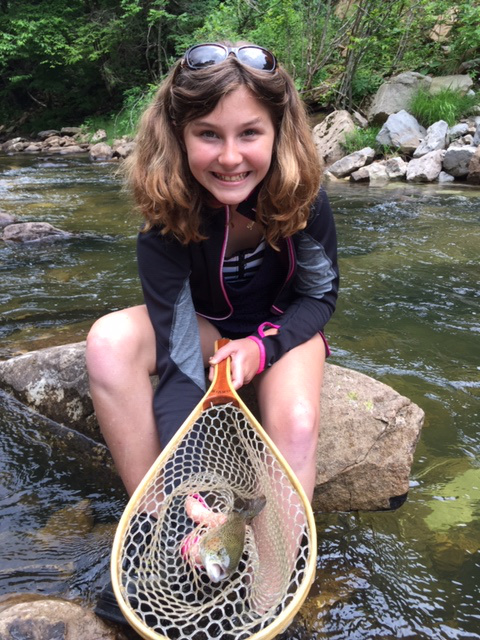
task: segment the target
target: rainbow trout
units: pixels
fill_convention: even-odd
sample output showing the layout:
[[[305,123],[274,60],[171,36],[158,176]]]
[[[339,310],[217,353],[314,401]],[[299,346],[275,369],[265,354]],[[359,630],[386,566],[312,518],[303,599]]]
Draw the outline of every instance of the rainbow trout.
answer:
[[[231,575],[236,569],[240,561],[244,548],[246,527],[262,510],[266,503],[266,499],[262,497],[251,500],[240,510],[230,512],[225,522],[206,534],[202,539],[199,546],[199,554],[202,564],[211,580],[217,582]]]

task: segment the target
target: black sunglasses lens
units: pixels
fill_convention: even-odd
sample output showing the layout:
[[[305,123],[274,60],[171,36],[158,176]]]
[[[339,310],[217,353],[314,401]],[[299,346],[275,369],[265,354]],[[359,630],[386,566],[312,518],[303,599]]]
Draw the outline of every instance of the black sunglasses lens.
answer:
[[[222,62],[226,59],[227,53],[222,47],[213,45],[200,45],[189,50],[187,56],[186,61],[189,67],[193,69],[200,69],[209,66],[218,64]]]
[[[246,46],[244,47],[240,47],[237,54],[239,61],[246,65],[259,70],[272,71],[274,70],[276,65],[274,56],[267,50],[257,47]]]

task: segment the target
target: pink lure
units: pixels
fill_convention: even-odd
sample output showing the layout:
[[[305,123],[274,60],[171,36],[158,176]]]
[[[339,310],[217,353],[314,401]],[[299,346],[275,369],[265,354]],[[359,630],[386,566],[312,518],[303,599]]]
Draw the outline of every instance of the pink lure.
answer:
[[[187,535],[183,541],[180,548],[182,557],[193,567],[201,568],[202,564],[199,552],[199,547],[202,536],[210,529],[223,524],[227,520],[227,515],[212,511],[200,494],[193,494],[186,497],[185,508],[187,516],[193,520],[197,525],[194,530]]]

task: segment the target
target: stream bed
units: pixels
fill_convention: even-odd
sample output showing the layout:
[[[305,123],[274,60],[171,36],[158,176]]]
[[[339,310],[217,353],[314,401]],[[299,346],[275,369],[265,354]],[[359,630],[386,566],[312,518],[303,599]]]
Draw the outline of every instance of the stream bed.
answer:
[[[460,185],[441,186],[394,183],[381,187],[338,183],[327,186],[337,224],[342,287],[337,312],[327,327],[333,363],[358,370],[389,385],[421,406],[427,417],[415,455],[408,501],[394,512],[317,514],[319,546],[317,579],[295,623],[281,637],[287,639],[387,640],[391,638],[480,640],[479,592],[480,588],[480,283],[480,190]],[[122,190],[116,164],[91,164],[86,158],[0,156],[0,208],[25,221],[43,221],[75,234],[70,240],[39,244],[0,244],[0,359],[47,346],[83,340],[92,322],[106,312],[142,302],[135,264],[135,239],[139,222]],[[83,450],[68,447],[68,434],[0,393],[0,597],[31,592],[70,598],[92,607],[107,578],[110,546],[114,528],[127,498],[120,483],[112,472],[97,473]]]

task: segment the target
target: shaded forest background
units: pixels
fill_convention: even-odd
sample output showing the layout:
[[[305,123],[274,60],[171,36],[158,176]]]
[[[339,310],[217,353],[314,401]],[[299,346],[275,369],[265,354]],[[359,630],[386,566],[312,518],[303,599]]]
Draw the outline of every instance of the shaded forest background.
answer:
[[[41,129],[110,123],[118,136],[132,131],[139,111],[174,61],[193,43],[226,39],[251,41],[271,49],[294,77],[297,87],[313,110],[329,110],[334,108],[361,109],[387,77],[408,70],[436,76],[467,71],[475,78],[480,72],[480,0],[268,0],[0,0],[0,132],[32,133]]]

